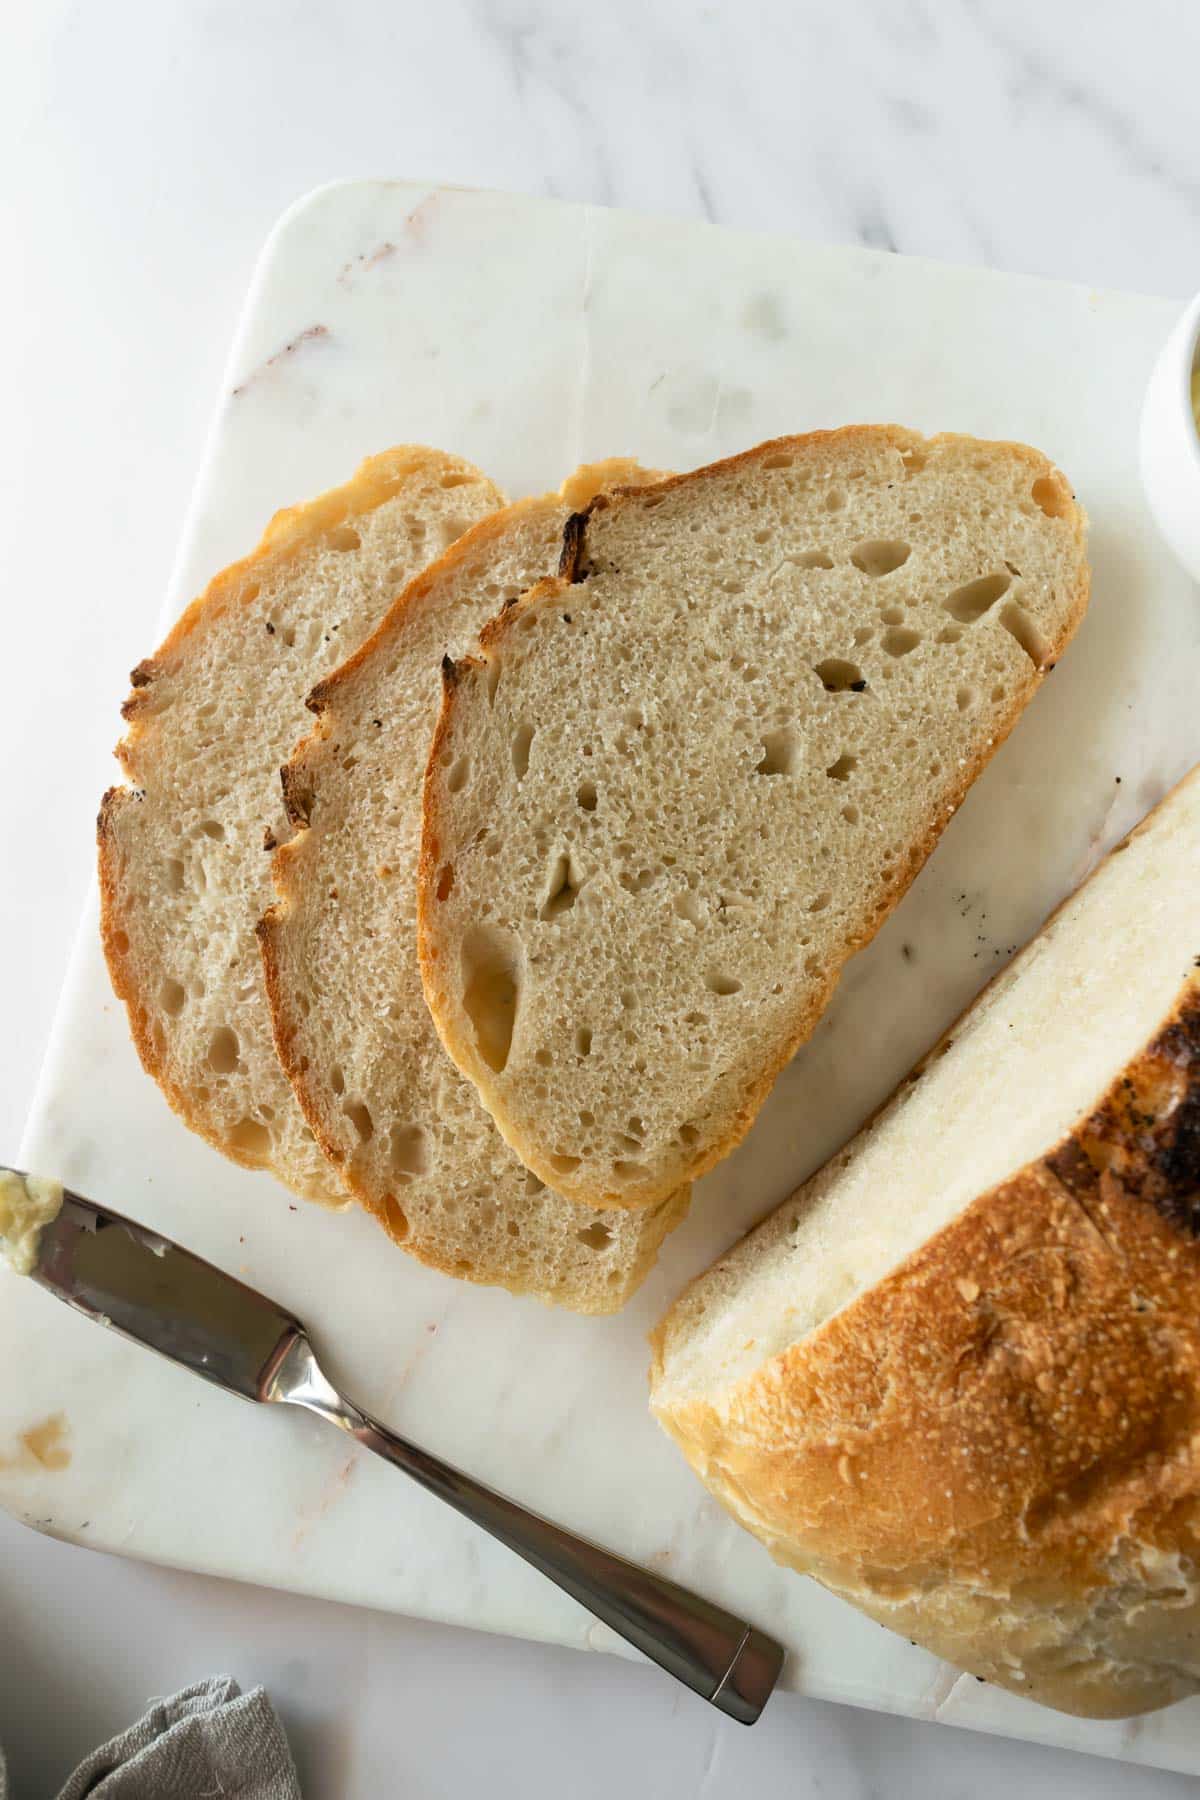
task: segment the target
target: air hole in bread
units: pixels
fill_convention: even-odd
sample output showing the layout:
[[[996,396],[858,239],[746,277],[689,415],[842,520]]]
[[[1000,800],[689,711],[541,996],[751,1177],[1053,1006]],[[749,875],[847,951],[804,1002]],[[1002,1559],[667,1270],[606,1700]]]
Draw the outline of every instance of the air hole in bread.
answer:
[[[1038,669],[1043,668],[1050,657],[1052,646],[1030,613],[1015,598],[1006,602],[999,615],[1001,624],[1010,634]]]
[[[463,1004],[473,1027],[479,1052],[485,1063],[495,1072],[500,1073],[507,1064],[516,1022],[520,984],[517,947],[513,939],[495,927],[475,926],[467,933],[462,950]]]
[[[169,977],[163,980],[159,992],[159,1001],[162,1009],[169,1017],[180,1014],[185,1002],[187,992],[181,983]]]
[[[618,876],[619,885],[626,891],[632,894],[639,894],[653,885],[662,872],[661,866],[653,868],[641,868],[635,871],[622,870]]]
[[[236,1033],[228,1026],[217,1027],[210,1039],[207,1057],[209,1066],[217,1073],[224,1074],[232,1073],[238,1067],[239,1055],[239,1043]]]
[[[617,1159],[612,1166],[613,1173],[619,1182],[629,1181],[639,1178],[645,1174],[645,1165],[639,1161],[628,1159]]]
[[[674,899],[673,909],[677,916],[697,926],[701,924],[704,914],[702,904],[696,895],[685,891]]]
[[[939,632],[936,640],[939,644],[952,645],[958,643],[962,636],[962,630],[956,626],[946,626]]]
[[[396,1243],[403,1243],[409,1234],[409,1222],[407,1216],[393,1195],[389,1194],[384,1197],[384,1221],[387,1232]]]
[[[860,814],[858,807],[852,804],[848,804],[841,809],[841,816],[848,823],[852,825],[859,823]]]
[[[850,552],[850,559],[854,566],[869,576],[875,578],[886,576],[903,566],[911,556],[911,546],[903,540],[892,539],[888,540],[866,540],[856,545]]]
[[[827,658],[815,666],[815,671],[826,691],[832,693],[851,691],[860,692],[867,686],[860,667],[851,662],[838,658]]]
[[[789,556],[786,560],[797,568],[829,570],[834,566],[833,558],[826,551],[819,549],[812,549]],[[765,536],[773,535],[769,533]]]
[[[164,864],[164,872],[168,891],[172,893],[178,893],[182,891],[184,886],[184,864],[182,860],[177,858],[167,858]]]
[[[373,1119],[368,1107],[362,1102],[348,1101],[343,1104],[343,1112],[350,1121],[363,1142],[369,1141],[373,1135],[374,1129]]]
[[[499,686],[502,672],[502,661],[498,656],[492,655],[486,661],[483,674],[486,695],[490,707],[494,704],[495,696]]]
[[[1053,476],[1041,476],[1032,484],[1031,492],[1034,502],[1047,517],[1060,518],[1068,516],[1071,509],[1071,498],[1060,478]]]
[[[794,464],[793,456],[780,452],[771,454],[763,458],[760,466],[764,469],[770,470],[777,469],[791,469]]]
[[[342,761],[342,769],[346,772],[352,772],[358,765],[358,758],[351,754],[346,756]]]
[[[342,1069],[335,1065],[330,1071],[329,1079],[331,1088],[336,1095],[341,1096],[345,1090],[345,1081]]]
[[[577,1028],[575,1035],[575,1048],[578,1055],[582,1057],[590,1056],[592,1045],[592,1030],[588,1027],[582,1026]]]
[[[224,841],[226,835],[224,826],[218,821],[209,819],[202,822],[200,829],[205,836],[216,841]]]
[[[594,1113],[589,1109],[581,1109],[578,1114],[579,1123],[584,1130],[589,1130],[594,1126],[596,1122]]]
[[[611,1229],[600,1221],[597,1221],[582,1229],[576,1234],[579,1242],[591,1249],[600,1251],[610,1247],[613,1235]]]
[[[326,541],[330,548],[340,552],[355,550],[361,547],[361,536],[352,526],[342,524],[327,532]]]
[[[552,1053],[544,1047],[540,1047],[535,1053],[534,1058],[535,1063],[542,1067],[551,1067],[553,1060]]]
[[[912,475],[918,473],[925,467],[929,456],[924,448],[914,447],[900,453],[906,475]]]
[[[956,702],[960,713],[969,711],[975,706],[976,696],[974,690],[969,687],[958,687],[956,694]]]
[[[1012,577],[1006,572],[985,575],[955,589],[943,602],[943,608],[961,624],[970,624],[979,619],[1009,589]]]
[[[595,811],[598,796],[595,782],[588,780],[580,784],[576,796],[577,802],[581,809],[589,813]]]
[[[871,627],[859,627],[854,631],[853,640],[855,646],[860,647],[871,641],[874,635],[874,629]]]
[[[430,1166],[430,1158],[427,1134],[419,1124],[391,1125],[388,1136],[388,1164],[396,1179],[407,1181],[428,1174]]]
[[[440,869],[436,890],[436,897],[439,902],[444,902],[449,898],[453,890],[455,875],[453,864],[447,863]]]
[[[892,626],[884,634],[881,646],[890,657],[899,658],[908,654],[921,643],[921,634],[908,626]]]
[[[1005,698],[1006,690],[1003,683],[997,683],[992,688],[990,697],[992,702],[997,703]]]
[[[535,735],[535,726],[528,724],[521,724],[513,735],[511,747],[512,764],[517,780],[522,781],[528,770],[531,746]]]
[[[698,1128],[690,1122],[684,1122],[678,1128],[676,1135],[679,1142],[688,1147],[694,1146],[700,1140],[700,1133]]]
[[[829,778],[842,782],[847,781],[854,770],[858,765],[858,757],[852,753],[847,752],[839,756],[834,763],[828,766],[825,772]]]
[[[706,974],[705,981],[707,988],[716,995],[722,997],[728,997],[741,991],[742,984],[739,979],[719,971],[711,971]]]
[[[903,604],[889,606],[881,610],[880,615],[881,623],[890,625],[903,624],[905,617],[905,610]]]
[[[470,768],[470,758],[464,754],[455,759],[448,772],[446,781],[447,789],[450,793],[456,793],[462,790],[467,781]]]
[[[545,1184],[531,1171],[526,1171],[524,1178],[524,1191],[528,1196],[533,1197],[545,1191]]]
[[[623,1009],[631,1011],[637,1009],[638,1001],[636,992],[631,989],[623,989],[620,994],[620,1003]]]
[[[832,901],[832,892],[828,890],[821,890],[809,903],[807,909],[808,913],[815,913],[826,909]]]
[[[756,766],[755,773],[768,776],[793,774],[799,747],[794,731],[786,727],[767,733],[763,739],[763,756]]]
[[[557,1152],[551,1154],[549,1158],[550,1165],[556,1174],[564,1176],[573,1173],[580,1166],[581,1158],[567,1153]]]
[[[227,1141],[230,1147],[241,1156],[257,1160],[265,1160],[271,1148],[271,1135],[267,1127],[259,1121],[244,1115],[229,1131]]]
[[[843,510],[846,504],[846,495],[841,489],[834,487],[828,490],[824,498],[823,506],[826,511],[833,512]]]
[[[582,883],[573,867],[569,852],[562,852],[556,858],[551,869],[538,917],[545,921],[550,921],[560,917],[574,906]]]

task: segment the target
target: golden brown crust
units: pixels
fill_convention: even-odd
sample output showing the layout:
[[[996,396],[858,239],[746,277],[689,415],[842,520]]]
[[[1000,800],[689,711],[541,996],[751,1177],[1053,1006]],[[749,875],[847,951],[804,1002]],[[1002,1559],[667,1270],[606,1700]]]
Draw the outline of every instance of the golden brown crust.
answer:
[[[581,572],[585,559],[587,520],[594,511],[622,504],[655,505],[662,494],[779,456],[816,456],[830,444],[890,445],[902,453],[923,455],[943,444],[979,441],[952,432],[929,438],[895,425],[861,425],[774,439],[718,462],[641,487],[619,487],[601,494],[567,521],[560,574],[540,583],[490,621],[479,635],[479,655],[460,661],[443,685],[441,712],[434,733],[423,789],[423,842],[418,873],[418,949],[425,992],[438,1032],[454,1062],[474,1083],[503,1135],[537,1177],[579,1202],[621,1209],[659,1203],[675,1176],[626,1181],[621,1190],[597,1195],[587,1184],[586,1167],[579,1176],[562,1174],[538,1145],[522,1137],[504,1113],[493,1076],[455,1016],[441,1006],[434,924],[436,884],[440,867],[442,752],[455,726],[466,674],[479,672],[497,654],[526,611],[556,606]],[[729,1119],[728,1129],[687,1167],[686,1179],[697,1181],[742,1142],[782,1070],[811,1034],[831,1000],[847,961],[870,941],[912,885],[967,792],[1005,741],[1038,688],[1068,646],[1087,609],[1091,576],[1083,551],[1087,523],[1064,476],[1040,451],[1021,443],[988,441],[986,449],[1017,457],[1051,485],[1056,515],[1069,521],[1079,548],[1080,581],[1069,600],[1065,624],[1041,667],[1030,666],[1023,686],[1014,681],[1007,711],[997,717],[988,746],[963,765],[939,815],[905,858],[897,858],[897,873],[862,931],[847,941],[840,963],[827,971],[823,988],[798,1006],[789,1032],[776,1054],[758,1067]]]
[[[1062,1143],[975,1202],[846,1309],[717,1399],[659,1406],[657,1415],[710,1486],[779,1559],[806,1571],[881,1620],[979,1675],[1066,1710],[1103,1717],[1147,1709],[1200,1685],[1200,1659],[1185,1646],[1200,1625],[1200,975],[1192,974],[1152,1040]],[[662,1379],[671,1313],[655,1332],[652,1385]]]
[[[439,467],[452,474],[469,469],[460,459],[423,446],[399,446],[365,459],[348,482],[306,502],[278,511],[269,521],[255,550],[216,575],[201,594],[189,604],[151,657],[142,660],[131,673],[131,690],[120,711],[130,727],[113,752],[134,787],[110,789],[103,798],[97,822],[97,852],[101,942],[115,995],[126,1005],[132,1039],[145,1071],[158,1083],[171,1107],[194,1131],[235,1162],[252,1169],[269,1166],[263,1158],[239,1148],[209,1126],[187,1088],[173,1078],[164,1050],[151,1031],[149,1004],[131,956],[122,899],[116,822],[122,809],[139,801],[140,756],[155,683],[167,669],[185,668],[198,627],[234,606],[253,604],[265,567],[284,564],[349,518],[372,510],[394,495],[411,475]]]

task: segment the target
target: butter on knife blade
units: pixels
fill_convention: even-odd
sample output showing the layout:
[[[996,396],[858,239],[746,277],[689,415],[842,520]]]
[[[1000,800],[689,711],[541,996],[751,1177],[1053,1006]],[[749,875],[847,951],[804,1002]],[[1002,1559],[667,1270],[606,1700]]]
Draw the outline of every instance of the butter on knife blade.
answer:
[[[30,1276],[36,1266],[42,1231],[57,1218],[62,1208],[64,1193],[61,1183],[47,1178],[24,1174],[7,1168],[0,1168],[0,1261],[5,1261],[19,1275]]]

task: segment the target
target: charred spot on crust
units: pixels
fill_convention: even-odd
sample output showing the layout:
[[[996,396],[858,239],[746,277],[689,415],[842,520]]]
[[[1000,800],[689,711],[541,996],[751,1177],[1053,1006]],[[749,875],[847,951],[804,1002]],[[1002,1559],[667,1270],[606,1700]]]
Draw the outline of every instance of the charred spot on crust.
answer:
[[[308,828],[313,800],[312,789],[302,782],[298,772],[288,763],[280,768],[280,777],[284,807],[290,824],[302,828]]]
[[[453,686],[457,683],[458,675],[457,665],[450,655],[444,654],[441,663],[441,671],[444,686]]]
[[[1200,1239],[1200,996],[1190,995],[1172,1021],[1146,1049],[1132,1075],[1122,1076],[1111,1094],[1078,1134],[1047,1158],[1047,1164],[1068,1191],[1081,1200],[1097,1194],[1104,1174],[1116,1179],[1128,1196],[1153,1207],[1165,1221],[1193,1239]]]
[[[586,571],[582,568],[585,535],[588,513],[584,511],[572,513],[566,521],[563,530],[563,540],[558,569],[558,576],[573,584],[586,578]]]
[[[1164,1202],[1159,1207],[1172,1222],[1187,1228],[1193,1237],[1200,1237],[1200,1002],[1185,1007],[1178,1018],[1163,1032],[1153,1049],[1176,1068],[1185,1085],[1185,1094],[1169,1115],[1167,1127],[1156,1141],[1151,1163],[1164,1191]]]
[[[273,851],[277,846],[277,840],[273,830],[269,827],[265,827],[263,834],[263,847],[264,851],[269,852]]]
[[[150,684],[155,678],[158,672],[153,659],[143,659],[130,673],[129,677],[131,685],[134,689],[140,689]]]

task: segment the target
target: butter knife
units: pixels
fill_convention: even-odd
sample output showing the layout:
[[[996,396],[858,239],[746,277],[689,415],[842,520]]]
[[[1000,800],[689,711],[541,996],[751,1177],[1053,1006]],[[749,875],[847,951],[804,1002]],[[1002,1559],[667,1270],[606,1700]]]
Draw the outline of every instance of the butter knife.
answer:
[[[85,1316],[170,1358],[201,1377],[251,1402],[295,1404],[319,1416],[402,1471],[524,1559],[661,1668],[728,1716],[744,1724],[754,1724],[778,1680],[784,1651],[765,1634],[724,1609],[545,1520],[392,1432],[341,1394],[323,1373],[301,1321],[261,1293],[144,1226],[66,1190],[56,1217],[39,1229],[25,1263],[32,1280]]]

